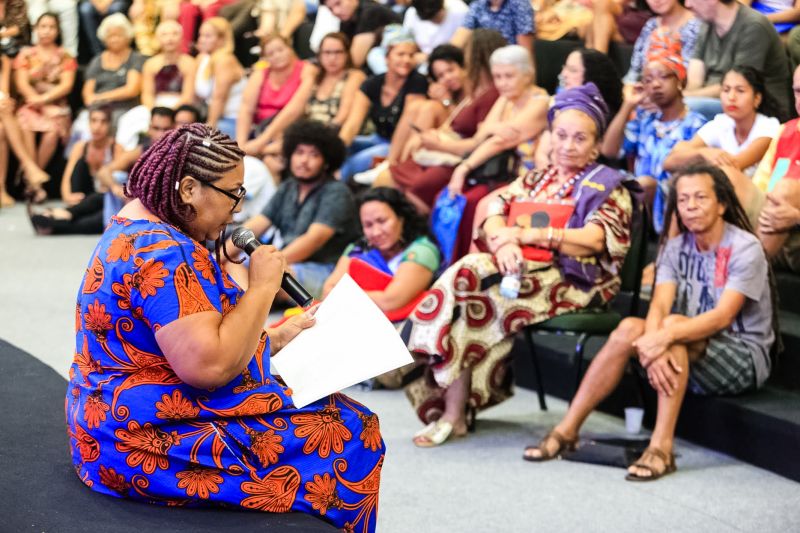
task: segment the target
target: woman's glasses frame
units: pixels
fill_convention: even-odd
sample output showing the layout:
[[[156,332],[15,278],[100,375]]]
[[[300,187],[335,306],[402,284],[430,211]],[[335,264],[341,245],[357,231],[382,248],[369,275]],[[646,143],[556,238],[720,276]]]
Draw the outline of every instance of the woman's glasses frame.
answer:
[[[233,200],[234,202],[230,212],[233,213],[239,204],[244,198],[246,194],[246,190],[244,186],[240,186],[236,193],[231,192],[214,185],[209,182],[200,181],[201,185],[207,186]]]

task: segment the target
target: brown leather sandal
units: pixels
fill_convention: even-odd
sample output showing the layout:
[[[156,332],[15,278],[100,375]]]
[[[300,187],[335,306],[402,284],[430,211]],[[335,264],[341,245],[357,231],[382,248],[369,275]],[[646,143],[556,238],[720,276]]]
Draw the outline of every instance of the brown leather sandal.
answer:
[[[644,476],[628,473],[625,479],[629,481],[653,481],[676,471],[675,457],[672,453],[668,454],[658,448],[652,447],[648,447],[639,459],[631,465],[648,471],[650,474]],[[644,462],[653,457],[659,459],[664,465],[664,470],[658,471],[652,466]]]
[[[568,439],[557,431],[553,429],[544,436],[536,446],[529,446],[524,449],[523,460],[534,462],[541,462],[550,460],[561,457],[562,453],[567,452],[575,451],[577,447],[578,438]],[[558,448],[551,454],[544,445],[549,440],[555,440],[558,444]],[[532,450],[539,450],[540,454],[538,457],[531,456],[526,453]]]

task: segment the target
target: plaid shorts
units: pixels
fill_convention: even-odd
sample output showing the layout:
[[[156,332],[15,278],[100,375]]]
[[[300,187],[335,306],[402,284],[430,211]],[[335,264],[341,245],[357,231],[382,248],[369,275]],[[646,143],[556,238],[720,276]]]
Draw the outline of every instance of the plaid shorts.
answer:
[[[730,395],[737,394],[756,388],[756,376],[751,349],[745,342],[726,331],[724,331],[709,339],[704,355],[698,360],[691,364],[688,386],[693,393],[703,395]]]

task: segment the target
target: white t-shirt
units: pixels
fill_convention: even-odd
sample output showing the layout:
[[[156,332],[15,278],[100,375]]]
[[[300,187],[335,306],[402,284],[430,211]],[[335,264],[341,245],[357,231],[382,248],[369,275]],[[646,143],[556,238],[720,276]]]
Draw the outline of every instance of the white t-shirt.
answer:
[[[309,39],[309,43],[311,50],[318,54],[319,48],[323,39],[328,33],[339,32],[341,21],[332,13],[328,7],[320,3],[315,19],[311,35]]]
[[[438,24],[428,20],[420,20],[415,7],[409,7],[405,14],[403,25],[413,36],[415,41],[422,52],[429,55],[435,47],[449,42],[455,32],[461,25],[469,9],[467,5],[461,0],[444,0],[444,8],[446,13],[442,22]]]
[[[735,134],[735,121],[725,113],[716,115],[712,121],[707,123],[698,130],[697,134],[708,147],[721,149],[733,155],[737,155],[757,139],[765,137],[772,139],[777,135],[780,127],[780,122],[775,118],[757,114],[756,119],[747,137],[742,144],[738,143]],[[748,176],[752,176],[758,166],[756,164],[742,171]]]

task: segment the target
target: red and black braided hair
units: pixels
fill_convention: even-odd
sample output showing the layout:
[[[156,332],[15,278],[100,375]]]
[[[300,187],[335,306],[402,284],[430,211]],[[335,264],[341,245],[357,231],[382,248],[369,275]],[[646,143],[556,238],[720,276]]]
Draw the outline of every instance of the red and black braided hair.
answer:
[[[244,153],[233,140],[216,129],[200,123],[192,123],[167,132],[157,141],[138,159],[130,173],[126,188],[126,196],[139,199],[146,208],[162,220],[185,230],[188,224],[196,215],[193,207],[182,202],[178,190],[180,181],[186,176],[190,176],[199,181],[209,183],[218,181],[225,172],[229,172],[242,162]]]

